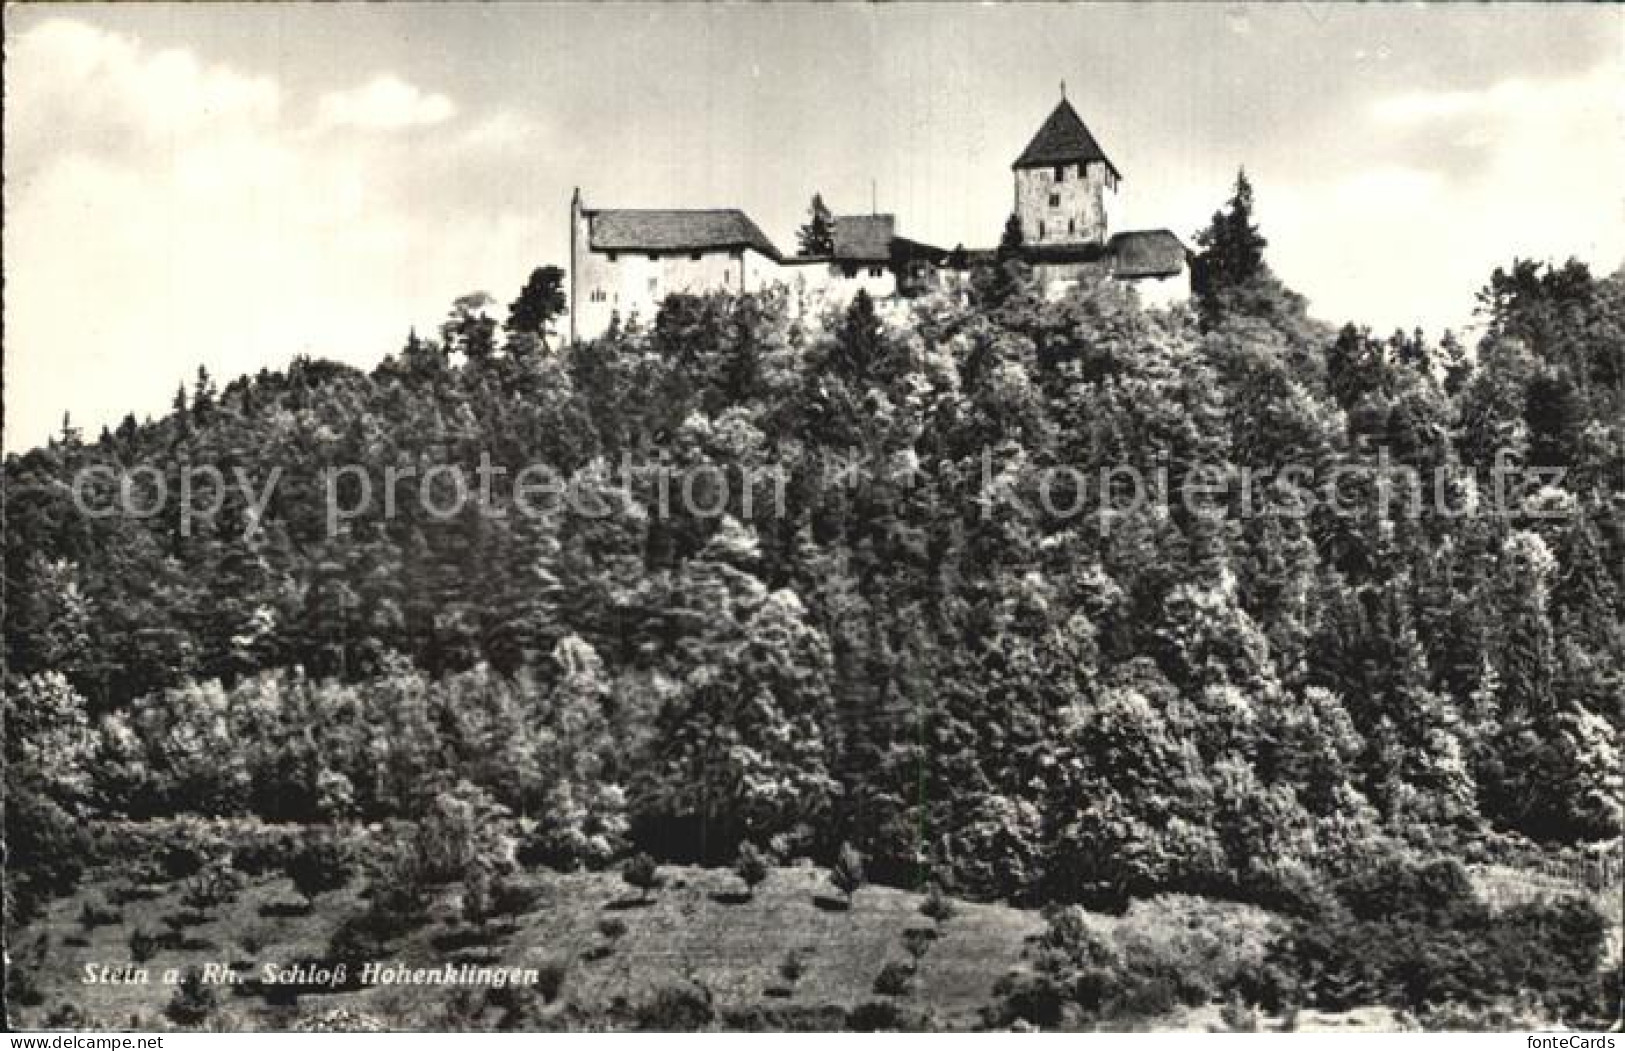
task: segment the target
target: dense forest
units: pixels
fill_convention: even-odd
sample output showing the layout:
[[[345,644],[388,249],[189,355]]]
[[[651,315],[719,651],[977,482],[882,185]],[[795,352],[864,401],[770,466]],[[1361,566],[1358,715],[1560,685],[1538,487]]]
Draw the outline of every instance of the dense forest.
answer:
[[[81,819],[234,815],[291,823],[413,819],[450,793],[515,821],[521,854],[559,867],[609,865],[638,850],[663,861],[730,862],[745,842],[772,858],[828,861],[849,844],[878,881],[1019,904],[1121,908],[1132,898],[1174,890],[1310,912],[1327,886],[1386,856],[1541,859],[1620,836],[1625,679],[1625,275],[1520,260],[1485,277],[1476,340],[1325,325],[1269,269],[1244,186],[1201,238],[1193,303],[1152,311],[1111,281],[1046,297],[1016,257],[977,269],[960,290],[806,316],[777,294],[668,298],[659,313],[585,345],[552,346],[539,324],[502,326],[462,304],[433,339],[414,336],[370,372],[307,358],[218,386],[204,373],[161,420],[125,422],[92,440],[73,431],[5,463],[7,772],[13,895],[53,893]],[[447,516],[423,476],[451,464],[475,478],[483,459],[508,473],[546,464],[577,497],[522,514],[505,486]],[[203,464],[252,484],[227,486],[215,514],[180,514],[182,474]],[[84,514],[75,485],[107,503],[119,478],[170,501],[154,516]],[[1213,471],[1233,484],[1204,503],[1125,499],[1131,471],[1173,491]],[[398,501],[360,508],[356,470],[330,495],[332,473],[357,464],[379,492],[386,469],[398,469]],[[1274,478],[1304,472],[1294,498],[1259,510],[1234,480]],[[664,498],[671,478],[698,479],[694,507]],[[1079,478],[1102,492],[1060,492]]]

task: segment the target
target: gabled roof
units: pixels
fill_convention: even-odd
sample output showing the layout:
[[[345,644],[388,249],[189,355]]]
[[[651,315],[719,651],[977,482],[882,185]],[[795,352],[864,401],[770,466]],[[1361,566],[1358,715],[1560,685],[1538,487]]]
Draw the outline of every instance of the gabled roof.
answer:
[[[1103,162],[1121,179],[1121,174],[1104,153],[1097,141],[1067,100],[1063,98],[1012,166],[1016,169],[1035,168],[1063,164],[1097,161]]]
[[[1176,276],[1184,270],[1190,252],[1178,237],[1167,229],[1119,232],[1112,237],[1108,247],[1113,260],[1113,271],[1116,276],[1131,278]]]
[[[868,262],[890,261],[892,242],[895,236],[895,217],[890,214],[838,216],[833,219],[833,259],[841,261]]]
[[[684,210],[599,209],[587,212],[590,219],[590,247],[596,250],[666,252],[751,248],[775,260],[780,258],[779,252],[756,224],[743,212],[736,209]]]

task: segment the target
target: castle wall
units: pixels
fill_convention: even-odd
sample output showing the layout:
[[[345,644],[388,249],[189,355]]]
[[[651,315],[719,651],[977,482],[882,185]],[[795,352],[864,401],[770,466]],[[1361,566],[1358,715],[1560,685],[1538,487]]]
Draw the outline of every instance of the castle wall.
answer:
[[[1110,228],[1112,200],[1116,193],[1110,171],[1104,163],[1096,161],[1082,166],[1074,163],[1061,166],[1063,179],[1056,182],[1054,167],[1015,170],[1015,205],[1025,243],[1031,245],[1069,245],[1104,242]]]
[[[576,237],[573,262],[575,269],[575,338],[586,340],[602,335],[617,314],[624,324],[636,317],[646,324],[652,322],[664,297],[674,293],[701,294],[718,291],[741,291],[761,288],[778,268],[771,260],[752,250],[712,250],[694,253],[609,252],[587,248],[586,231]]]

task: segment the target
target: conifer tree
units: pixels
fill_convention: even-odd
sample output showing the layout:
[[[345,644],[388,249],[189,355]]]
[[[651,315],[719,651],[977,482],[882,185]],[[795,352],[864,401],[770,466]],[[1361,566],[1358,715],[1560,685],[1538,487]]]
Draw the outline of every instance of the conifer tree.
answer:
[[[804,257],[826,257],[834,254],[834,233],[833,216],[822,200],[821,194],[814,193],[809,208],[809,220],[798,232],[799,254]]]

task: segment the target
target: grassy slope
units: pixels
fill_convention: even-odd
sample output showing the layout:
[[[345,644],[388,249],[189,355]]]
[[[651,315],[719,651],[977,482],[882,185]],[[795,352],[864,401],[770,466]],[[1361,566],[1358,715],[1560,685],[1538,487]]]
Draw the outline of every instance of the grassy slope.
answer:
[[[544,893],[541,906],[489,941],[496,960],[509,965],[568,964],[560,1003],[548,1011],[564,1026],[587,1024],[570,1004],[594,1013],[620,998],[635,1006],[666,986],[694,977],[711,989],[720,1012],[765,1008],[849,1007],[874,999],[873,980],[887,962],[905,960],[903,930],[934,925],[919,913],[920,895],[888,888],[864,887],[850,911],[831,907],[838,898],[821,869],[778,868],[748,902],[730,871],[665,867],[666,886],[644,902],[613,873],[531,874],[528,878]],[[44,999],[39,1007],[12,1006],[14,1024],[39,1027],[50,1010],[69,1002],[95,1025],[160,1029],[172,990],[158,983],[164,968],[210,963],[286,964],[323,956],[334,924],[364,906],[354,887],[322,895],[310,914],[275,915],[274,904],[298,898],[282,876],[257,879],[207,923],[186,930],[193,948],[160,949],[148,965],[153,985],[85,985],[80,981],[84,963],[120,965],[130,962],[129,935],[136,927],[161,933],[165,916],[181,910],[181,886],[155,887],[157,897],[123,903],[121,922],[84,931],[77,921],[83,901],[111,899],[116,875],[89,876],[76,895],[53,903],[42,921],[12,938],[12,960],[33,974]],[[913,991],[899,1000],[910,1008],[927,1010],[945,1028],[973,1028],[998,979],[1019,965],[1026,940],[1044,927],[1035,911],[962,903],[924,959]],[[1194,966],[1200,954],[1262,946],[1274,919],[1260,909],[1176,895],[1140,903],[1124,918],[1096,917],[1097,927],[1124,951],[1141,951],[1148,938]],[[349,993],[303,996],[295,1009],[221,989],[221,1027],[283,1029],[307,1014],[343,1007],[364,1011],[402,1029],[462,1027],[470,1021],[445,1016],[448,990],[434,987],[380,987]],[[442,965],[457,954],[438,939],[457,928],[455,891],[447,890],[426,926],[396,942],[389,960],[419,966]],[[1299,1029],[1395,1028],[1392,1013],[1375,1007],[1337,1015],[1303,1011]],[[1218,1008],[1210,1006],[1175,1011],[1149,1028],[1198,1031],[1220,1027]],[[791,950],[802,956],[806,970],[789,997],[778,967]],[[609,954],[599,924],[614,916],[628,928]],[[48,946],[43,967],[32,968],[33,948],[43,936]]]
[[[596,1008],[621,997],[637,1005],[659,988],[692,975],[712,989],[719,1010],[764,1006],[853,1005],[877,998],[871,985],[886,962],[904,959],[902,931],[933,924],[919,913],[920,895],[888,888],[864,887],[850,911],[830,907],[838,898],[820,869],[778,868],[750,901],[742,901],[739,882],[727,871],[669,867],[661,870],[667,885],[644,903],[614,874],[534,875],[547,901],[509,933],[493,939],[505,964],[526,965],[565,960],[570,966],[561,999]],[[51,1008],[70,1002],[100,1023],[157,1026],[173,990],[158,984],[164,968],[216,962],[286,963],[323,954],[331,929],[343,916],[362,907],[354,888],[324,894],[309,915],[262,916],[265,905],[298,898],[284,877],[257,880],[206,924],[188,929],[187,936],[213,943],[213,948],[161,949],[147,965],[153,985],[85,985],[79,980],[84,963],[126,964],[131,929],[163,930],[162,917],[180,910],[178,885],[151,900],[126,902],[122,922],[84,932],[78,924],[79,906],[87,895],[109,896],[111,881],[88,880],[78,895],[53,903],[45,919],[16,939],[23,955],[42,933],[48,937],[48,957],[37,978],[44,1005],[22,1011],[19,1022],[37,1026]],[[934,1012],[941,1025],[971,1027],[998,978],[1017,964],[1026,938],[1043,927],[1038,914],[994,905],[962,904],[922,963],[917,989],[902,1001]],[[351,993],[302,997],[301,1011],[350,1006],[404,1025],[433,1024],[447,990],[421,987],[382,987]],[[398,942],[391,959],[414,965],[440,965],[455,954],[431,943],[453,926],[454,899],[447,897],[431,924]],[[293,1014],[221,990],[229,1027],[280,1028],[290,1024]],[[792,996],[772,996],[767,990],[785,986],[778,965],[794,949],[807,964]],[[597,927],[606,917],[619,917],[628,927],[611,954],[591,960],[591,951],[607,942]],[[89,941],[84,947],[64,943],[75,936]]]

